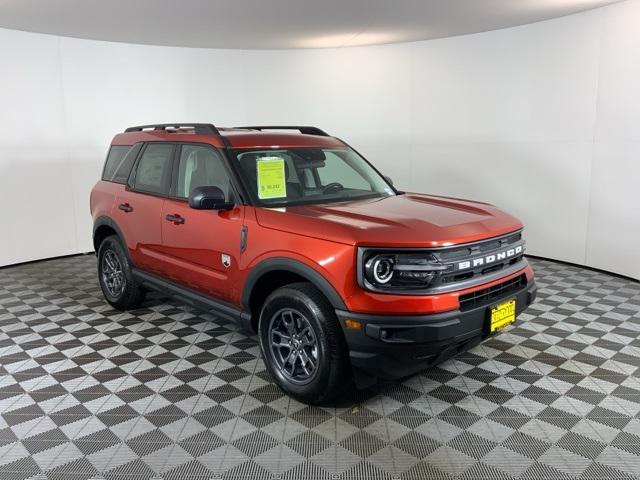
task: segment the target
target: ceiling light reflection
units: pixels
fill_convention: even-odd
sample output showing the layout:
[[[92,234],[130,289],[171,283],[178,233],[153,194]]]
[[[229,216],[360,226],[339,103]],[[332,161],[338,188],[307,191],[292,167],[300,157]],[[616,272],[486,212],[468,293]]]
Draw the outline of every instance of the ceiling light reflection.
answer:
[[[400,35],[384,32],[363,32],[359,33],[350,33],[322,36],[305,39],[299,42],[298,48],[327,48],[344,47],[359,46],[381,44],[392,43],[400,40]]]

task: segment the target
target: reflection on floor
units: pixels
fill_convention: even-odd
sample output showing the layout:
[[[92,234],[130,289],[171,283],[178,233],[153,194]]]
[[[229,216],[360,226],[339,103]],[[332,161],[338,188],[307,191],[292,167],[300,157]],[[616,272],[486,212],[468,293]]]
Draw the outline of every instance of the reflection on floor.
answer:
[[[104,302],[96,280],[94,256],[80,256],[0,269],[0,479],[145,479],[288,478],[292,479],[425,478],[632,478],[640,475],[640,284],[596,272],[542,260],[531,260],[538,277],[539,299],[512,328],[465,353],[401,384],[385,386],[335,408],[308,407],[286,397],[272,384],[261,360],[256,338],[211,315],[153,296],[142,309],[126,313],[116,312]]]

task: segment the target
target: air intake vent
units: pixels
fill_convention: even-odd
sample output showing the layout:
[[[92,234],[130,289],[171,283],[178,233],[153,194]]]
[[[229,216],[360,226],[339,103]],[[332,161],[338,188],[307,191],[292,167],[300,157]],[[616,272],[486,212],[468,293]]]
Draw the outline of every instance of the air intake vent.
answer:
[[[514,293],[526,287],[527,281],[526,276],[523,274],[519,276],[491,287],[475,291],[471,293],[459,296],[460,311],[467,311],[479,307],[486,306],[507,296],[511,293]]]

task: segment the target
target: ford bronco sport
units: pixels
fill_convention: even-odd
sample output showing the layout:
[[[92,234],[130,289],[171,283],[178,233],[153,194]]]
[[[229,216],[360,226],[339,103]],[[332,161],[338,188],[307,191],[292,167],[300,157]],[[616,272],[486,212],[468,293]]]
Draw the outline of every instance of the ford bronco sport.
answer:
[[[354,379],[359,387],[376,380],[404,378],[474,345],[508,325],[535,299],[536,289],[532,271],[525,258],[521,222],[489,204],[423,194],[401,192],[350,146],[316,127],[255,127],[217,128],[210,124],[162,124],[131,127],[113,138],[101,180],[93,188],[90,199],[100,284],[107,301],[117,309],[129,309],[140,303],[148,289],[164,292],[256,331],[267,368],[281,389],[307,403],[323,403],[337,396]]]

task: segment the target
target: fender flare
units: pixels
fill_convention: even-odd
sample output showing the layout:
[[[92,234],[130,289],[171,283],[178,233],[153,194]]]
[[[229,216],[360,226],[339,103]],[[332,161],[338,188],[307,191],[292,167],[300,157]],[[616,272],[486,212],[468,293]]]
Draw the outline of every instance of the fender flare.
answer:
[[[95,236],[97,231],[100,227],[105,226],[109,227],[115,231],[117,235],[120,239],[124,248],[126,255],[129,256],[128,246],[124,235],[121,230],[118,226],[110,217],[104,215],[97,218],[94,223],[93,228],[92,240],[94,241],[94,247],[95,245]],[[98,253],[96,248],[96,255]]]
[[[262,261],[252,268],[246,280],[242,291],[241,302],[246,311],[250,311],[250,299],[255,285],[263,275],[276,270],[282,270],[294,273],[301,276],[311,283],[323,293],[335,309],[348,310],[341,296],[329,281],[321,274],[311,267],[300,261],[284,257],[274,257]]]

